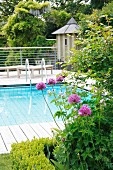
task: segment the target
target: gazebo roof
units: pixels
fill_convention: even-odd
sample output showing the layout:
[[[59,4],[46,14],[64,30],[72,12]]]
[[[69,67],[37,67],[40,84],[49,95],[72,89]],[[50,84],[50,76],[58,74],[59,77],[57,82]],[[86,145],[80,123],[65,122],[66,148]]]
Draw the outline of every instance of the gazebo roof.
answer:
[[[80,27],[79,26],[75,20],[74,18],[71,18],[66,25],[52,33],[53,34],[66,34],[73,33],[77,33]]]

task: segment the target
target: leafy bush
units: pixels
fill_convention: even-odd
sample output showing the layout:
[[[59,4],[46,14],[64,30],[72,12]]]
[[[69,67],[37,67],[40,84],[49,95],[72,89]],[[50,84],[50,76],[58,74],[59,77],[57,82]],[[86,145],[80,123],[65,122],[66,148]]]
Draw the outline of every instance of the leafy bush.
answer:
[[[54,100],[52,100],[59,109],[54,116],[62,118],[65,126],[64,130],[58,131],[56,135],[56,139],[58,144],[54,151],[55,158],[57,159],[57,162],[54,162],[58,169],[73,170],[95,170],[99,169],[108,170],[113,170],[113,104],[113,58],[113,37],[112,39],[113,29],[111,25],[110,27],[107,18],[109,22],[109,18],[106,17],[106,21],[108,24],[108,26],[104,25],[100,22],[102,17],[95,16],[98,20],[94,18],[94,22],[88,21],[88,29],[83,33],[81,30],[78,40],[75,44],[81,47],[77,49],[73,48],[73,55],[69,59],[69,64],[71,64],[73,68],[73,71],[78,70],[78,73],[74,73],[70,74],[71,82],[68,89],[66,86],[66,92],[61,91],[61,95],[55,94],[55,90],[50,94],[54,96]],[[75,94],[80,96],[84,95],[84,90],[81,94],[77,91],[76,87],[81,84],[84,89],[87,85],[87,79],[91,78],[91,85],[90,87],[92,95],[90,101],[84,100],[79,101],[79,97],[75,96]],[[94,79],[96,83],[92,84],[92,79]],[[82,105],[86,105],[83,108]],[[91,112],[88,110],[91,109]],[[71,98],[69,98],[71,94]]]
[[[51,102],[55,104],[58,108],[57,112],[54,115],[54,119],[57,117],[62,119],[64,126],[64,130],[57,130],[55,135],[57,143],[57,145],[54,150],[54,154],[56,161],[52,161],[59,170],[64,170],[62,169],[69,170],[95,170],[99,169],[108,170],[113,170],[113,163],[112,165],[113,159],[113,124],[112,111],[110,110],[110,106],[113,101],[113,99],[109,99],[107,95],[102,95],[102,89],[96,90],[92,87],[92,94],[87,91],[83,89],[78,89],[78,82],[74,81],[71,83],[67,84],[65,88],[61,87],[59,93],[55,91],[54,86],[56,82],[60,82],[64,80],[63,76],[59,75],[56,80],[52,79],[52,78],[48,80],[48,84],[52,86],[52,91],[47,91],[53,98]],[[45,83],[41,82],[36,85],[37,90],[42,90],[43,97],[45,98],[43,91],[46,87]],[[50,106],[47,104],[48,108]]]
[[[78,90],[75,85],[66,86],[66,91],[60,95],[56,95],[54,91],[50,94],[55,97],[52,101],[58,106],[59,110],[55,113],[55,117],[61,117],[63,121],[65,126],[64,130],[58,131],[56,134],[57,145],[54,151],[54,155],[57,160],[58,164],[62,165],[61,169],[72,170],[84,170],[88,169],[95,170],[100,169],[113,170],[113,163],[112,165],[113,159],[113,122],[112,113],[109,109],[109,116],[106,112],[111,101],[106,96],[102,96],[100,91],[93,93],[93,95],[88,94],[88,92],[84,91]],[[82,97],[79,98],[77,94]]]
[[[76,45],[78,45],[82,47],[78,49],[73,49],[73,54],[69,60],[70,60],[69,63],[70,64],[73,66],[73,70],[78,70],[83,73],[85,72],[86,73],[87,71],[88,77],[96,79],[97,83],[99,82],[99,84],[96,84],[98,87],[99,88],[100,86],[107,90],[108,92],[113,93],[113,47],[113,38],[112,33],[113,35],[113,30],[112,26],[109,26],[109,19],[106,15],[106,21],[108,25],[105,25],[100,22],[103,16],[101,16],[99,17],[94,15],[92,16],[95,20],[96,17],[96,21],[87,21],[88,27],[83,36],[83,34],[82,30],[78,36],[78,40],[76,41]]]
[[[55,169],[53,165],[50,162],[48,158],[53,158],[52,151],[54,147],[55,141],[52,139],[44,138],[46,139],[43,138],[39,139],[34,139],[30,142],[31,141],[22,142],[17,144],[13,144],[12,146],[11,155],[12,163],[13,161],[12,169],[15,170],[19,169],[20,170],[53,170]]]

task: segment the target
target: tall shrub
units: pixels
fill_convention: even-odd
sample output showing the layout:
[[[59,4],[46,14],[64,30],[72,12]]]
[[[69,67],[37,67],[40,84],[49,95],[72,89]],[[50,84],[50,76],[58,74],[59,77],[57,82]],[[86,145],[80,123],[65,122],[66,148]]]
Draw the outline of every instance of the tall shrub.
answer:
[[[80,33],[78,37],[78,41],[75,42],[77,46],[78,45],[81,47],[78,49],[73,49],[73,54],[71,58],[70,59],[69,64],[72,64],[73,66],[73,70],[78,70],[82,72],[82,73],[86,73],[87,71],[88,77],[95,78],[99,84],[100,87],[100,85],[110,93],[113,94],[113,30],[112,26],[107,25],[103,25],[100,21],[101,17],[100,16],[96,22],[94,22],[88,21],[88,27],[84,34],[83,34],[82,30]],[[109,22],[109,20],[107,17],[106,20],[107,18]]]

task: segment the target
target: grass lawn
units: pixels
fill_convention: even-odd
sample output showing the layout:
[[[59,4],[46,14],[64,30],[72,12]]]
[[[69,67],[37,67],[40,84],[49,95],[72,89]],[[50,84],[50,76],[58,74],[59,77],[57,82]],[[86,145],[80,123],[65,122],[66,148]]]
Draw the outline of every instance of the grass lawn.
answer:
[[[12,168],[11,169],[11,164],[10,155],[8,154],[1,154],[0,157],[0,170],[11,170]]]

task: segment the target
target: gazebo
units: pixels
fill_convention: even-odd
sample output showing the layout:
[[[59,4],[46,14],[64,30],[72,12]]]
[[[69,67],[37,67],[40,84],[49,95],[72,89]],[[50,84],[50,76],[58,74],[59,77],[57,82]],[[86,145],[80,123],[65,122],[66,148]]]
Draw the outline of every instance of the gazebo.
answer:
[[[57,51],[57,57],[59,61],[62,60],[60,61],[65,61],[66,56],[70,56],[70,50],[73,46],[74,48],[74,42],[76,38],[76,36],[80,27],[79,26],[75,20],[74,18],[71,18],[66,25],[52,33],[52,34],[56,34]]]

